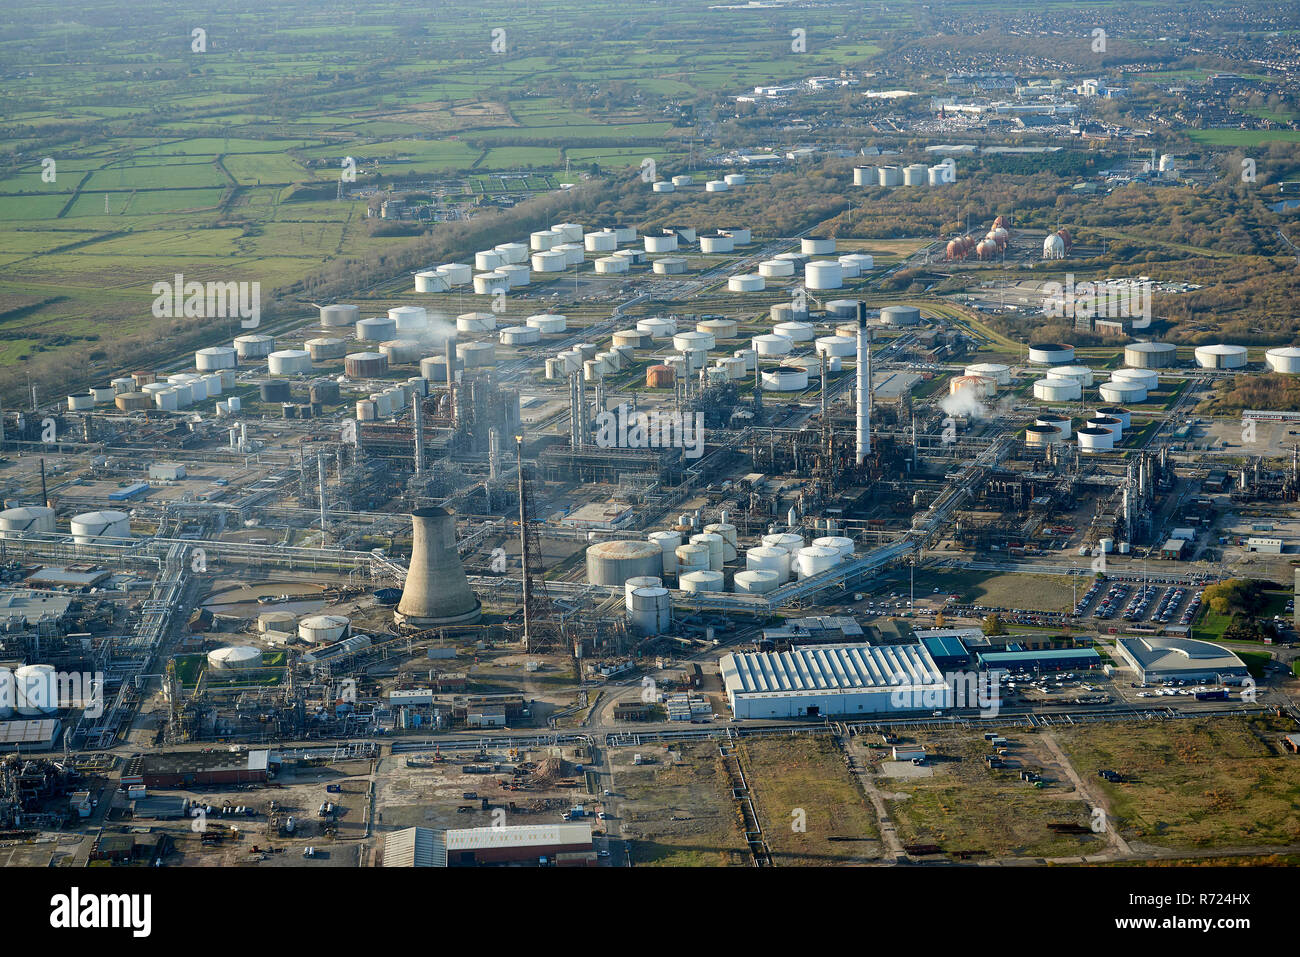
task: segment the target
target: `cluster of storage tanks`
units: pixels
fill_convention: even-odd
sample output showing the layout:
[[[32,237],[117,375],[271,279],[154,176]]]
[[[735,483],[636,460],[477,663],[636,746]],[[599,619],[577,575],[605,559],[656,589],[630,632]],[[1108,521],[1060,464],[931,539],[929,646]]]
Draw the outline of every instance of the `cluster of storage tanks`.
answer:
[[[200,361],[197,372],[177,373],[160,377],[154,372],[140,372],[112,379],[108,386],[91,388],[88,392],[69,395],[66,400],[68,410],[73,412],[90,411],[98,407],[111,404],[119,411],[132,412],[156,409],[167,411],[176,411],[221,395],[236,384],[232,361],[230,368],[214,366]]]
[[[890,165],[874,166],[866,165],[853,167],[853,184],[860,187],[939,186],[956,182],[956,165],[951,162],[930,165],[921,163],[904,166]]]
[[[946,259],[950,261],[959,261],[967,258],[972,252],[981,260],[993,259],[1004,251],[1009,241],[1010,235],[1007,222],[1004,217],[998,216],[991,227],[982,239],[977,240],[972,236],[964,235],[949,241],[945,250]]]
[[[84,545],[101,543],[120,544],[131,537],[130,515],[125,512],[114,510],[98,510],[73,515],[69,523],[69,531],[75,544]],[[18,506],[0,511],[0,538],[19,538],[26,534],[54,534],[58,532],[55,510],[46,506]]]
[[[705,193],[723,193],[745,185],[747,181],[746,173],[730,173],[718,178],[706,180],[703,185]],[[655,179],[651,184],[652,191],[658,193],[672,193],[681,188],[691,187],[694,183],[694,177],[688,174],[679,174],[667,179]]]
[[[1059,445],[1074,437],[1082,454],[1111,450],[1121,442],[1125,431],[1131,427],[1131,413],[1125,408],[1118,406],[1103,406],[1090,413],[1076,430],[1073,425],[1073,418],[1065,413],[1043,412],[1036,416],[1034,423],[1026,427],[1024,441],[1028,447],[1037,448]]]
[[[679,591],[689,594],[726,591],[728,584],[735,593],[767,594],[796,577],[802,579],[826,572],[854,554],[854,542],[847,537],[825,536],[807,543],[803,535],[793,532],[776,532],[763,536],[760,543],[742,551],[735,528],[724,511],[718,522],[705,525],[697,532],[700,514],[682,515],[673,529],[650,532],[644,540],[603,541],[589,546],[586,552],[587,578],[593,584],[624,587],[629,624],[640,634],[654,634],[666,629],[671,619],[672,595],[665,583],[675,582]]]
[[[60,705],[71,706],[72,702],[60,702],[58,674],[54,666],[47,664],[26,664],[4,673],[5,694],[0,695],[0,719],[7,720],[14,717],[37,718],[54,714],[60,710]]]

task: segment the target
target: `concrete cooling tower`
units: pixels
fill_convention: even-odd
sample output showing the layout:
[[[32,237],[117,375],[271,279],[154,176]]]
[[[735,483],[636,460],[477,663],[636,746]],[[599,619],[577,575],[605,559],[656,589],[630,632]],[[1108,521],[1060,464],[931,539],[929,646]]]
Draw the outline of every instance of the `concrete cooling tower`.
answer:
[[[420,628],[476,623],[481,618],[481,605],[470,588],[456,548],[455,524],[451,513],[439,506],[416,509],[412,514],[413,532],[412,555],[401,599],[394,616],[396,623]]]

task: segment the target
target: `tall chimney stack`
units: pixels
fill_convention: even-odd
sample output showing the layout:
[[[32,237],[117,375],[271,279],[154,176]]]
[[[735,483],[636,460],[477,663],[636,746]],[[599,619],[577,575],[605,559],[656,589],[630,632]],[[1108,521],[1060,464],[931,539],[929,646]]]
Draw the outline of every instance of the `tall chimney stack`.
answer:
[[[411,513],[413,528],[412,554],[402,596],[394,616],[396,623],[421,628],[474,623],[481,619],[481,605],[468,585],[464,569],[456,549],[455,523],[452,514],[443,507],[422,507]]]
[[[871,453],[870,424],[871,402],[871,377],[869,336],[866,317],[866,307],[864,302],[858,301],[857,308],[856,403],[856,464],[861,465]]]

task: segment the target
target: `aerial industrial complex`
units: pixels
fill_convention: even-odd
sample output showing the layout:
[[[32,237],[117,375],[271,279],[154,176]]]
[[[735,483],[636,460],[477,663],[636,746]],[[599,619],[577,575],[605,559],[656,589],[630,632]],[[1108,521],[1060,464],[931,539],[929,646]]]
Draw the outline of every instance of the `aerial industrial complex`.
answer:
[[[1212,190],[1225,155],[1114,126],[1103,80],[1050,81],[1057,67],[937,74],[920,46],[875,74],[851,69],[720,98],[689,118],[710,145],[648,164],[592,171],[508,203],[483,194],[435,220],[427,243],[368,272],[298,285],[258,317],[212,306],[240,302],[239,283],[162,281],[164,306],[206,323],[201,338],[162,338],[138,361],[97,360],[57,393],[35,383],[0,413],[0,844],[10,864],[46,866],[573,867],[1175,861],[1296,857],[1296,599],[1300,592],[1300,347],[1280,332],[1217,326],[1196,302],[1198,272],[1141,255],[1111,191],[1160,196]],[[365,216],[396,245],[436,189],[424,181],[383,183],[376,161]],[[871,130],[849,136],[802,116],[804,96],[867,101]],[[1030,195],[1061,186],[1049,223]],[[330,181],[323,204],[350,202],[343,184]],[[471,124],[479,114],[463,103],[442,119]],[[936,84],[926,107],[901,85]],[[1218,250],[1180,236],[1211,267]]]

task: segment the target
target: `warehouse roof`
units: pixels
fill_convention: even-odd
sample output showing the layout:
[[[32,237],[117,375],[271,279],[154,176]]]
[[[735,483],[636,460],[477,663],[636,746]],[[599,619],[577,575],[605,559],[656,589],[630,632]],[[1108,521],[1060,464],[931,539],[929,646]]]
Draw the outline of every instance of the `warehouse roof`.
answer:
[[[1163,672],[1190,671],[1196,672],[1213,671],[1226,673],[1247,671],[1245,664],[1237,655],[1225,647],[1209,642],[1189,638],[1124,637],[1117,640],[1122,649],[1146,671]]]
[[[267,771],[269,762],[269,751],[264,749],[246,751],[242,750],[231,751],[219,750],[145,754],[128,762],[124,774],[128,776],[144,773],[160,774],[193,773],[219,771]]]
[[[738,653],[722,657],[722,676],[728,693],[755,694],[879,689],[921,684],[943,683],[944,678],[927,651],[921,645],[881,646],[848,643],[795,648],[783,653]]]
[[[0,746],[31,748],[40,745],[51,746],[59,734],[60,724],[59,719],[36,719],[32,720],[20,720],[0,721]]]
[[[415,826],[390,833],[385,837],[383,867],[422,867],[445,866],[446,861],[445,850],[441,834],[431,828]]]
[[[1072,661],[1077,660],[1100,661],[1100,655],[1093,649],[1073,648],[1069,649],[1049,649],[999,652],[982,652],[977,655],[981,665],[1002,665],[1031,664],[1038,661]]]
[[[461,829],[449,829],[444,833],[445,846],[449,852],[496,849],[515,847],[545,847],[584,844],[592,844],[592,827],[588,824],[545,824]]]

